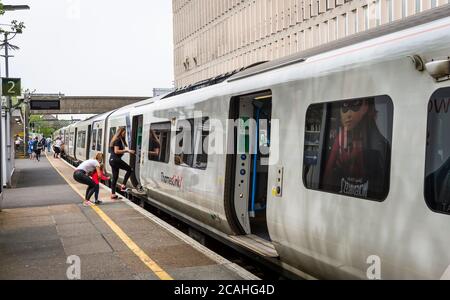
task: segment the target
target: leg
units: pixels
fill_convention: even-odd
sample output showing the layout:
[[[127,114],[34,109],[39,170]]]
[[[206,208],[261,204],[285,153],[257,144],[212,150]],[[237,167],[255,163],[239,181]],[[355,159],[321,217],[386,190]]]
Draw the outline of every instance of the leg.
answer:
[[[113,168],[113,177],[114,175],[114,168],[118,169],[117,170],[117,175],[118,173],[119,175],[119,170],[121,169],[126,171],[126,172],[122,185],[126,185],[127,182],[132,173],[132,171],[131,167],[122,160],[120,159],[113,159],[115,160],[111,160],[110,164]],[[112,180],[115,181],[117,184],[118,179],[118,174],[117,176],[117,178],[113,178],[116,180]]]
[[[133,186],[136,188],[139,188],[140,186],[139,182],[136,177],[135,171],[132,167],[132,172],[130,178],[131,181]]]
[[[119,163],[119,168],[125,170],[126,172],[124,179],[122,184],[125,185],[128,181],[130,177],[133,172],[133,169],[126,163],[122,160],[121,160],[117,163]]]
[[[97,202],[98,198],[99,190],[99,185],[92,181],[92,178],[91,180],[93,185],[90,185],[87,191],[87,200],[91,200],[89,199],[93,196],[91,195],[95,195],[95,199]]]
[[[110,165],[112,168],[112,176],[113,174],[111,181],[111,187],[112,195],[115,195],[116,193],[116,187],[118,179],[120,169],[118,168],[113,160],[110,161]]]
[[[98,201],[99,197],[99,193],[100,189],[99,190],[99,185],[96,185],[95,192],[94,197],[95,195],[95,201]]]
[[[89,201],[90,197],[94,194],[96,185],[94,181],[91,178],[85,174],[81,172],[75,172],[73,176],[74,179],[78,182],[85,185],[88,185],[88,187],[86,191],[85,200],[88,201]]]

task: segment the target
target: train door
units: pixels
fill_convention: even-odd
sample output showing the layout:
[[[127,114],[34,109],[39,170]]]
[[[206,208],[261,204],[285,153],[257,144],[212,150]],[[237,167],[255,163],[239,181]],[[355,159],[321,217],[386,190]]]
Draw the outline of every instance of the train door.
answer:
[[[272,104],[272,98],[271,91],[264,91],[264,92],[247,95],[234,98],[234,118],[236,126],[235,132],[236,136],[234,163],[234,206],[236,215],[240,225],[246,234],[250,234],[258,236],[263,239],[270,240],[268,232],[266,217],[266,209],[268,185],[268,162],[270,142],[270,128]]]
[[[78,128],[75,128],[74,136],[73,149],[73,158],[77,159],[76,156],[77,143],[78,137]]]
[[[88,125],[87,135],[86,140],[87,145],[86,146],[86,155],[85,153],[86,160],[90,159],[91,140],[92,132],[92,125]]]
[[[91,141],[90,154],[89,158],[90,158],[94,157],[96,153],[97,135],[97,131],[98,123],[96,124],[94,124],[92,131],[92,137]]]
[[[139,180],[140,176],[140,166],[142,157],[142,146],[143,124],[143,115],[133,116],[132,125],[131,148],[136,150],[136,154],[130,157],[130,166],[134,167],[136,179]]]

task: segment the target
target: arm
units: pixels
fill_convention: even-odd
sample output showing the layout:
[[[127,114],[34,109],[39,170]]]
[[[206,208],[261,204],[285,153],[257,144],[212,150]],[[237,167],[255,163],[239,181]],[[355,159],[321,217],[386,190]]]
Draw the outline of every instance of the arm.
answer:
[[[135,154],[135,151],[134,150],[130,150],[127,148],[123,150],[119,150],[121,149],[117,146],[115,146],[114,149],[114,153],[118,155],[121,155],[126,153]]]
[[[161,145],[160,141],[157,135],[153,132],[152,131],[152,136],[153,140],[155,143],[155,147],[153,149],[149,151],[149,155],[155,157],[159,157],[160,153],[160,149]]]
[[[129,150],[126,146],[124,150],[120,150],[120,147],[116,145],[114,145],[114,153],[118,155],[121,155],[126,153],[135,154],[135,151],[131,150]],[[122,143],[124,144],[123,141]]]
[[[105,181],[110,180],[110,177],[108,177],[102,174],[101,180]]]
[[[128,149],[120,150],[120,147],[118,146],[114,146],[114,153],[118,155],[121,155],[126,153],[130,151]]]
[[[101,169],[99,165],[97,168],[96,166],[96,170],[98,178],[102,178],[103,174]]]

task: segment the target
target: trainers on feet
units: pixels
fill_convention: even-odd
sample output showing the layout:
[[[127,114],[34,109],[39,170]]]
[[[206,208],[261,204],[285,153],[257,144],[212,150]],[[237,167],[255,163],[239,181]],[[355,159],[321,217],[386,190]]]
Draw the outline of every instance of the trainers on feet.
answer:
[[[100,205],[104,202],[100,200],[96,200],[95,203],[96,205]]]
[[[95,204],[90,201],[84,201],[83,204],[83,206],[87,207],[92,206]]]
[[[134,189],[132,189],[132,192],[135,194],[144,195],[146,194],[145,190],[141,187],[140,188]]]

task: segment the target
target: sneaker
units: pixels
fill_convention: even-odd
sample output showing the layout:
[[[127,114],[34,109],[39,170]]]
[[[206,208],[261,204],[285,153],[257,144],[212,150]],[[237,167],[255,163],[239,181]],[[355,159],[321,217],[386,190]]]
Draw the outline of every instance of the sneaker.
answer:
[[[95,206],[93,205],[95,204],[90,201],[84,201],[83,204],[83,206],[87,207],[91,206]]]
[[[132,189],[132,192],[135,194],[141,195],[145,195],[146,194],[145,190],[141,187],[140,187],[136,189]]]
[[[111,195],[111,198],[110,196],[111,200],[118,200],[122,198],[117,195]]]
[[[96,200],[95,203],[96,205],[100,205],[103,204],[103,201],[99,200]]]
[[[120,190],[121,192],[125,192],[129,189],[124,185],[121,185]]]

